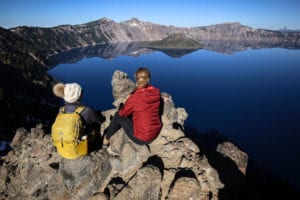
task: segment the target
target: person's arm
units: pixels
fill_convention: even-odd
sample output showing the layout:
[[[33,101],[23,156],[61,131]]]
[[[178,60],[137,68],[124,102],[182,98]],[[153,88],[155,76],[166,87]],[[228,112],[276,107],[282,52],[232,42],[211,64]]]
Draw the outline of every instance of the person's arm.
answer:
[[[84,111],[81,113],[83,114],[81,114],[84,120],[85,124],[87,127],[87,128],[91,130],[92,129],[99,129],[100,125],[100,121],[98,119],[97,115],[91,108],[87,107],[86,107]]]
[[[127,99],[123,107],[121,107],[121,108],[118,113],[119,113],[119,116],[124,117],[124,116],[128,116],[132,114],[134,110],[134,107],[137,102],[136,103],[136,99],[135,95],[130,95]]]
[[[97,110],[95,111],[97,119],[99,122],[99,123],[103,123],[105,121],[105,117],[100,110]]]

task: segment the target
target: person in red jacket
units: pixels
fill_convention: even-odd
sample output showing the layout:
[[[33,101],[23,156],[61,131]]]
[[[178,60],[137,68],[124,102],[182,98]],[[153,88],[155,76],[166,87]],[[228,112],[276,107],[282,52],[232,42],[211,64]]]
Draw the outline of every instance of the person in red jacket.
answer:
[[[135,75],[136,85],[136,89],[128,97],[125,102],[125,104],[121,104],[118,112],[114,116],[111,121],[109,127],[104,131],[104,135],[103,145],[109,145],[109,139],[120,127],[124,128],[125,132],[132,141],[138,145],[142,145],[151,143],[158,135],[160,131],[162,126],[160,113],[161,109],[161,97],[160,90],[149,84],[150,78],[150,71],[146,68],[141,67],[136,71]]]

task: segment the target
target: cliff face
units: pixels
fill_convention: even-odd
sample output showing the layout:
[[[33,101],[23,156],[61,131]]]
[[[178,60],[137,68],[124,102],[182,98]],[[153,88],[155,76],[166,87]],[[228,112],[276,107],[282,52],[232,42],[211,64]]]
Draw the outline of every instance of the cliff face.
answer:
[[[29,27],[18,27],[10,29],[10,31],[37,47],[43,55],[47,55],[54,54],[68,49],[90,45],[99,44],[125,42],[152,41],[156,41],[161,40],[175,33],[180,33],[200,43],[203,40],[218,40],[241,41],[281,42],[290,42],[298,44],[300,43],[300,33],[292,33],[266,30],[262,29],[255,29],[236,23],[231,23],[215,25],[203,27],[195,27],[189,28],[170,26],[165,26],[139,20],[134,18],[130,20],[118,23],[106,18],[105,18],[89,23],[78,25],[64,25],[51,28]]]
[[[54,116],[58,110],[55,107],[57,101],[51,93],[51,78],[44,72],[32,69],[23,69],[10,65],[2,64],[0,61],[0,72],[1,76],[0,81],[0,110],[6,115],[2,119],[0,125],[0,136],[1,140],[12,140],[12,131],[21,126],[29,127],[38,122],[45,122],[49,120],[49,116]]]
[[[26,124],[30,126],[38,121],[47,119],[47,115],[54,113],[53,105],[54,99],[50,91],[49,86],[52,82],[51,77],[48,76],[44,62],[45,58],[33,44],[22,37],[15,34],[8,30],[0,28],[0,99],[0,108],[6,115],[0,125],[0,135],[1,139],[11,139],[10,131],[21,126],[26,126]]]
[[[1,139],[11,139],[11,134],[8,134],[11,130],[27,124],[32,126],[32,122],[35,123],[51,113],[54,113],[51,105],[54,99],[50,92],[49,87],[51,83],[51,78],[46,73],[46,68],[44,65],[44,58],[32,44],[21,37],[7,30],[0,28],[0,89],[0,109],[6,115],[0,125],[0,135]]]

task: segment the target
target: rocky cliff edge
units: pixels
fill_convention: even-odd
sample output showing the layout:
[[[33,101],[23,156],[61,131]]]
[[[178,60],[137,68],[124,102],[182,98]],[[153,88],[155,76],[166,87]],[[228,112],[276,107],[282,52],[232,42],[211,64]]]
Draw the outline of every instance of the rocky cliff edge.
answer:
[[[23,128],[18,129],[11,144],[12,150],[5,156],[1,158],[0,175],[0,199],[53,199],[57,200],[68,199],[150,199],[197,199],[201,200],[218,199],[220,189],[224,187],[215,168],[211,166],[206,157],[192,140],[184,135],[184,122],[188,115],[184,108],[176,108],[171,96],[166,93],[161,93],[164,101],[164,107],[162,117],[163,127],[159,136],[149,145],[139,146],[131,142],[121,128],[112,138],[109,148],[98,150],[76,160],[66,160],[59,156],[52,144],[50,133],[45,133],[42,125],[38,125],[29,131]],[[134,89],[134,83],[128,78],[126,73],[117,70],[112,77],[113,95],[115,100],[113,104],[116,108],[102,112],[106,119],[101,128],[101,134],[108,125],[111,116],[117,111],[117,107],[126,95]],[[232,159],[244,175],[248,156],[237,148],[227,143],[220,147],[222,155]],[[231,147],[226,151],[227,146]]]

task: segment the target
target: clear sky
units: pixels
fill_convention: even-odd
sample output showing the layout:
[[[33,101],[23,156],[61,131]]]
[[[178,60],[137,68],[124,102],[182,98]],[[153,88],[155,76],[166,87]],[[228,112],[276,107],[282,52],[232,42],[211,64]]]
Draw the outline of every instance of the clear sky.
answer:
[[[0,0],[0,26],[4,28],[9,28],[19,26],[32,26],[51,27],[64,24],[68,24],[75,25],[97,20],[103,17],[107,17],[117,22],[128,20],[134,17],[144,21],[148,21],[163,25],[172,25],[180,27],[188,27],[203,26],[229,22],[237,22],[255,28],[264,28],[273,30],[277,30],[286,27],[289,29],[300,29],[300,0]]]

